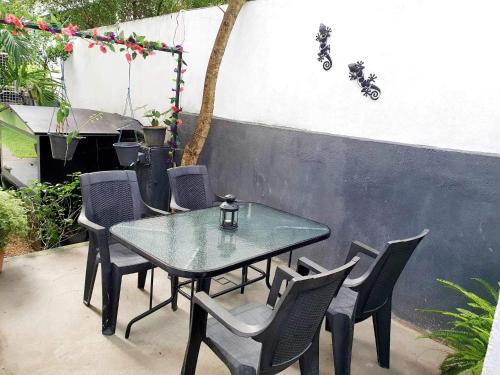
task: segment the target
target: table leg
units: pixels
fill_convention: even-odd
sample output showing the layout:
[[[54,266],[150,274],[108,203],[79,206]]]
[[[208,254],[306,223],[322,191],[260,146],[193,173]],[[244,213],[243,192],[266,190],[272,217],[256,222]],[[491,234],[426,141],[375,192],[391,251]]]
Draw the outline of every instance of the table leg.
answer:
[[[202,340],[205,336],[206,332],[207,319],[208,315],[206,311],[196,304],[192,304],[189,338],[181,374],[184,375],[194,375],[196,370],[197,361]],[[209,293],[211,279],[209,278],[197,280],[196,287],[196,292],[203,291]]]

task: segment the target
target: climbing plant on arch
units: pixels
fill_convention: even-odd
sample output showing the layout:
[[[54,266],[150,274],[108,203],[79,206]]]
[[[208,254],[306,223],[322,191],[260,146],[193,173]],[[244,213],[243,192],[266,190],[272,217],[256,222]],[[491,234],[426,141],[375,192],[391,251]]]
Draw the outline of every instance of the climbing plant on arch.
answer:
[[[182,76],[186,69],[182,65],[187,65],[183,58],[184,51],[182,45],[169,46],[164,42],[147,40],[145,36],[134,33],[126,36],[123,31],[118,33],[112,32],[106,32],[100,36],[95,28],[89,31],[79,31],[77,25],[60,23],[56,18],[29,20],[23,17],[18,17],[12,14],[2,14],[0,9],[0,28],[7,31],[13,36],[19,38],[26,36],[29,30],[33,30],[46,33],[52,36],[55,44],[63,45],[63,59],[69,57],[75,50],[74,38],[80,38],[88,42],[88,48],[94,48],[105,54],[109,51],[123,53],[128,65],[140,55],[145,59],[156,54],[156,52],[167,52],[177,57],[177,63],[174,71],[176,75],[175,82],[175,87],[169,103],[171,116],[170,120],[166,122],[172,135],[169,144],[173,149],[179,148],[178,135],[178,127],[183,123],[179,116],[182,109],[180,105],[180,94],[183,90],[184,83]],[[9,54],[9,45],[5,42],[4,50]]]

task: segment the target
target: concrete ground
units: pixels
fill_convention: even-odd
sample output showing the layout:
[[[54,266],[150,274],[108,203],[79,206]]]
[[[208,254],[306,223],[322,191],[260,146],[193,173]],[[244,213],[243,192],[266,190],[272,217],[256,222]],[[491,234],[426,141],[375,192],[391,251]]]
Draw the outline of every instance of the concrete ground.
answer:
[[[168,306],[134,325],[129,341],[123,337],[127,322],[148,307],[148,292],[136,289],[136,276],[124,277],[116,334],[110,338],[100,334],[100,309],[101,303],[100,279],[97,280],[91,307],[86,307],[82,302],[86,247],[82,244],[67,248],[46,251],[19,257],[7,258],[0,276],[0,374],[180,374],[188,334],[189,302],[181,296],[178,311],[174,313]],[[379,368],[376,362],[376,354],[371,320],[356,325],[353,353],[352,375],[379,374],[437,374],[439,364],[445,356],[445,347],[430,340],[417,339],[419,333],[393,319],[391,366],[390,370]],[[227,306],[235,306],[250,301],[265,301],[267,290],[262,282],[248,287],[244,296],[236,292],[217,299]],[[197,374],[228,374],[229,372],[222,363],[206,346],[202,345]],[[321,374],[333,374],[332,351],[329,333],[322,331],[320,360]],[[169,287],[166,275],[163,271],[155,271],[155,301],[159,302],[169,296]],[[286,370],[283,374],[299,374],[298,364]]]

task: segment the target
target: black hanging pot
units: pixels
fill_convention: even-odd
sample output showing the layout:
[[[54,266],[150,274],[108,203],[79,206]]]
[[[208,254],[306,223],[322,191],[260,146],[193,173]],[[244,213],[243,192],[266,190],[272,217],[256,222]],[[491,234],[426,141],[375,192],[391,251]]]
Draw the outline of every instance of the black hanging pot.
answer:
[[[138,158],[139,146],[140,146],[138,142],[118,142],[113,144],[114,147],[117,154],[120,165],[124,167],[129,167],[136,163]]]
[[[131,167],[137,162],[140,145],[138,141],[137,132],[133,130],[135,141],[122,141],[123,131],[128,129],[130,127],[127,125],[118,129],[119,133],[118,141],[113,144],[120,164],[123,167]]]
[[[72,160],[78,144],[82,137],[72,137],[68,143],[68,135],[61,134],[55,133],[49,133],[49,138],[51,147],[52,157],[54,159],[67,161],[68,160]]]

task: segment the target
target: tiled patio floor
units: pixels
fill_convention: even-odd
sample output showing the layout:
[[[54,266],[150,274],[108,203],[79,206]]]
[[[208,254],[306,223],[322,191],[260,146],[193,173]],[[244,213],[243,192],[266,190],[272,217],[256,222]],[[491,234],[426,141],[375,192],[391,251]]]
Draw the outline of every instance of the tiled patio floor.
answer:
[[[179,310],[174,313],[169,306],[135,325],[129,341],[124,338],[124,330],[129,319],[143,311],[148,305],[148,292],[137,290],[135,276],[124,277],[116,335],[108,338],[100,334],[100,279],[97,279],[91,308],[85,307],[82,301],[86,246],[78,245],[71,248],[47,251],[25,256],[5,259],[4,271],[0,276],[0,374],[179,374],[181,367],[188,334],[189,302],[180,296]],[[444,347],[429,340],[416,340],[419,334],[393,319],[391,370],[387,370],[377,367],[371,321],[367,321],[356,326],[353,359],[353,375],[402,374],[436,374],[438,366],[444,355]],[[217,299],[228,306],[237,305],[246,301],[264,301],[268,289],[261,283],[249,287],[244,295],[233,293]],[[202,345],[197,374],[225,374],[229,373],[222,363],[206,347]],[[322,374],[333,374],[330,336],[323,330],[321,338],[320,366]],[[169,285],[165,272],[156,271],[155,297],[156,303],[169,296]],[[299,374],[298,365],[286,370],[283,374]]]

